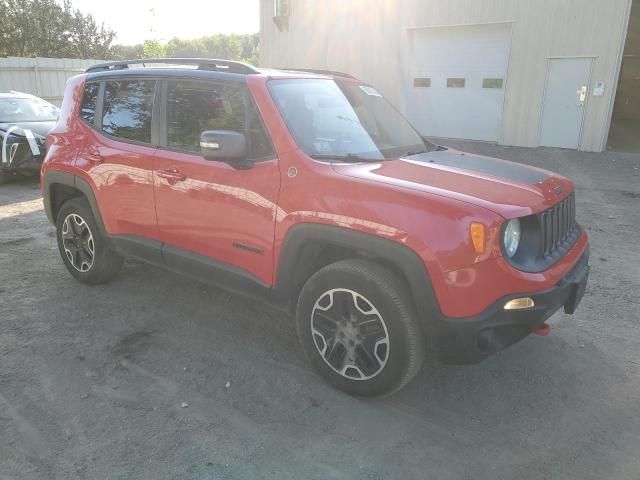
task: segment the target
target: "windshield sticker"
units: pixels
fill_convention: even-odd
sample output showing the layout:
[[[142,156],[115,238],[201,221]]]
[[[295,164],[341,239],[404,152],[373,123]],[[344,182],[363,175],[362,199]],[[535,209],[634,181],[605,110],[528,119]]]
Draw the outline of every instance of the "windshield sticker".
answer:
[[[383,96],[374,88],[370,86],[366,85],[359,85],[360,89],[364,91],[367,95],[381,97]]]
[[[332,149],[330,143],[326,141],[321,140],[319,141],[314,142],[314,146],[316,150],[319,154],[322,154],[331,153]]]

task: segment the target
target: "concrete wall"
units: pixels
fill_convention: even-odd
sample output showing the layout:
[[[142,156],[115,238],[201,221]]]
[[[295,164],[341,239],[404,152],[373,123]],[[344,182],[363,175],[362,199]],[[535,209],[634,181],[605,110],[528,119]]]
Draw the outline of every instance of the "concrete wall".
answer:
[[[86,68],[97,63],[101,63],[105,60],[60,59],[56,58],[30,58],[9,57],[0,59],[0,92],[6,93],[12,90],[33,94],[59,106],[61,104],[65,86],[67,79],[76,74],[84,72]]]
[[[347,71],[375,85],[400,108],[404,107],[403,89],[410,76],[407,58],[410,32],[415,28],[499,22],[509,22],[512,26],[512,39],[506,88],[501,144],[535,147],[539,145],[539,130],[548,61],[550,57],[587,56],[594,58],[590,92],[596,81],[605,81],[605,95],[601,97],[588,96],[580,150],[601,151],[605,145],[631,0],[369,0],[365,2],[338,0],[292,0],[288,31],[280,32],[272,20],[274,0],[261,0],[261,65],[275,67],[323,68]]]

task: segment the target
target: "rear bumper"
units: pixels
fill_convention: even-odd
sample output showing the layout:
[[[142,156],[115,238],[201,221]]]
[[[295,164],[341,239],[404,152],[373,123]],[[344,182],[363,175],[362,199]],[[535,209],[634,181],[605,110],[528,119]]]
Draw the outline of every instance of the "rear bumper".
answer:
[[[587,249],[569,273],[553,287],[547,290],[537,292],[513,295],[502,298],[476,316],[464,318],[453,318],[441,317],[437,322],[435,333],[435,347],[441,360],[446,363],[455,364],[471,364],[476,363],[522,339],[544,324],[547,319],[563,306],[566,313],[572,314],[580,301],[587,281],[589,270],[589,250]],[[507,310],[503,308],[507,301],[520,297],[531,297],[534,301],[534,307],[520,310]]]

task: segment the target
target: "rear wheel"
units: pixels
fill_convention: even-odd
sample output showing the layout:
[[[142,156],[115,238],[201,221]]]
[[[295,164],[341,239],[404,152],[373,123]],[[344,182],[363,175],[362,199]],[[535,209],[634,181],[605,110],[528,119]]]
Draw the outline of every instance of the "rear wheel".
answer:
[[[112,250],[108,244],[107,239],[101,235],[89,206],[83,198],[76,197],[65,202],[58,213],[56,225],[59,250],[64,263],[69,272],[80,282],[88,284],[98,284],[108,282],[120,271],[124,259]]]
[[[302,346],[310,362],[329,383],[350,394],[361,396],[375,396],[391,394],[405,386],[419,370],[424,358],[424,340],[411,298],[403,281],[392,271],[373,263],[360,260],[348,260],[335,263],[320,270],[310,278],[302,289],[297,308],[297,326]]]

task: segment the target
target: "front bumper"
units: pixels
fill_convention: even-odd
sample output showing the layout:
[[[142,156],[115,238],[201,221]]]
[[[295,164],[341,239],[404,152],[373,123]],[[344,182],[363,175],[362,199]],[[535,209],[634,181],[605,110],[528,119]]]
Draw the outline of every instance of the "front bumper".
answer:
[[[3,158],[0,158],[0,168],[5,174],[14,173],[36,174],[40,171],[45,155],[45,149],[42,143],[38,144],[39,153],[36,155],[33,154],[27,141],[21,138],[20,139],[7,141],[2,148],[5,148],[5,154]]]
[[[455,364],[471,364],[476,363],[524,338],[540,326],[559,309],[564,306],[565,313],[573,314],[585,290],[589,272],[589,251],[586,250],[573,268],[563,279],[550,289],[538,292],[512,295],[500,299],[478,315],[465,318],[439,318],[435,330],[435,347],[439,357],[444,363]],[[507,310],[503,308],[507,301],[520,297],[531,297],[534,301],[534,307],[520,310]]]

